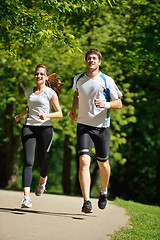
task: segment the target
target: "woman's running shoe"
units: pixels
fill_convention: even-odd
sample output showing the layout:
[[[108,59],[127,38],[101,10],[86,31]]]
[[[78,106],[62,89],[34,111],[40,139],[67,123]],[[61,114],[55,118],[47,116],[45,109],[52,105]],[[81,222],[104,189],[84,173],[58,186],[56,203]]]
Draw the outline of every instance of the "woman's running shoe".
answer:
[[[46,185],[47,180],[47,176],[46,175],[45,182],[45,183],[41,185],[39,182],[39,184],[36,188],[35,190],[35,194],[36,196],[40,196],[44,193]]]
[[[24,196],[21,204],[21,208],[28,208],[32,207],[32,205],[31,198],[28,196]]]

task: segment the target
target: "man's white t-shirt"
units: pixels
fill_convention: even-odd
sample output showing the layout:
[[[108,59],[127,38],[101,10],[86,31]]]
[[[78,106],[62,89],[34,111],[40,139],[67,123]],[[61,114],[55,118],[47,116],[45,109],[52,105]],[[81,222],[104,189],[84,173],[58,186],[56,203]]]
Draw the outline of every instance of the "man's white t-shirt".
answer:
[[[119,90],[114,81],[112,78],[100,72],[98,76],[92,77],[88,77],[85,73],[79,74],[75,76],[73,85],[73,89],[79,93],[79,105],[77,122],[83,124],[96,127],[105,128],[110,126],[110,110],[105,108],[97,108],[94,103],[94,99],[100,99],[105,102],[109,102],[111,100],[115,100],[121,97],[122,95],[121,91]]]
[[[39,126],[51,126],[52,124],[50,117],[44,120],[41,120],[38,115],[40,113],[50,113],[51,111],[51,106],[52,108],[50,101],[52,97],[55,92],[54,90],[48,87],[46,87],[43,92],[38,95],[34,94],[33,89],[34,88],[30,88],[26,90],[25,94],[27,99],[29,110],[29,111],[24,121],[25,126],[26,125]]]

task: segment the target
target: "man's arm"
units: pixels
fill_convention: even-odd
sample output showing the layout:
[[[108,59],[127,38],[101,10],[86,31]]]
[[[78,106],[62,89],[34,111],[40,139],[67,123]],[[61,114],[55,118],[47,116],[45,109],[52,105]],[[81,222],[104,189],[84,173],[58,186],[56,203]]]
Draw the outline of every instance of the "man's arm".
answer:
[[[120,98],[115,100],[114,100],[110,102],[110,109],[121,109],[122,107],[122,102]]]
[[[70,113],[69,116],[72,121],[75,119],[76,115],[76,110],[78,106],[78,100],[79,94],[76,90],[73,97],[73,99],[72,108]]]
[[[122,102],[120,98],[115,100],[114,100],[110,102],[103,102],[103,101],[99,99],[95,99],[95,106],[98,108],[103,108],[114,109],[118,109],[122,108]]]

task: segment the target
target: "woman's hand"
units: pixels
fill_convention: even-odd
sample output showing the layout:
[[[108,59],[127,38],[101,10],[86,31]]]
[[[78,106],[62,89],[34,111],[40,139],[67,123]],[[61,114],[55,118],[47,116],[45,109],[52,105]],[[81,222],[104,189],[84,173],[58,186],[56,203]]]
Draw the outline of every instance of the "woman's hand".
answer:
[[[42,113],[38,114],[38,115],[41,120],[46,120],[44,119],[48,118],[48,114],[46,113]]]
[[[15,121],[18,122],[20,121],[21,117],[20,115],[16,115],[15,117]]]
[[[15,121],[18,122],[19,122],[22,117],[28,113],[28,106],[26,106],[24,111],[19,114],[15,116]]]

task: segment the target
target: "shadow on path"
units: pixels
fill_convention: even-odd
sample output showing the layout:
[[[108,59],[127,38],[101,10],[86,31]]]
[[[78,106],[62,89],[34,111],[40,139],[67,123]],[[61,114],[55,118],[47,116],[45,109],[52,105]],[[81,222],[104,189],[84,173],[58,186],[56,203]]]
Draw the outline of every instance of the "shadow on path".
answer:
[[[27,209],[7,208],[0,208],[0,212],[12,213],[13,214],[23,215],[27,213],[34,214],[41,214],[48,215],[52,216],[65,217],[71,218],[75,220],[85,220],[84,216],[85,217],[96,217],[95,215],[83,214],[78,214],[62,213],[51,212],[43,211],[39,211]]]

